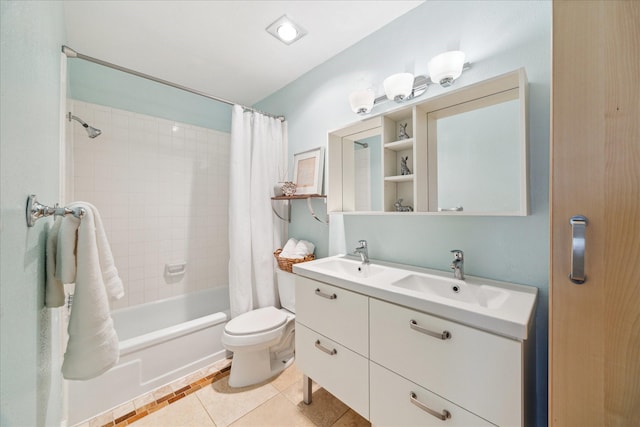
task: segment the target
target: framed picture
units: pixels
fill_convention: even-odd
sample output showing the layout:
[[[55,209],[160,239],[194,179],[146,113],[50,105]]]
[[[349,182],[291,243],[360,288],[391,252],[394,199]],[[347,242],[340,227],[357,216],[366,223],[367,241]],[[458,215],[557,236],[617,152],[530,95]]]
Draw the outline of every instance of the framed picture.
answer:
[[[296,184],[296,195],[315,194],[321,195],[322,190],[323,180],[324,150],[323,146],[300,153],[294,154],[294,173],[293,180]]]

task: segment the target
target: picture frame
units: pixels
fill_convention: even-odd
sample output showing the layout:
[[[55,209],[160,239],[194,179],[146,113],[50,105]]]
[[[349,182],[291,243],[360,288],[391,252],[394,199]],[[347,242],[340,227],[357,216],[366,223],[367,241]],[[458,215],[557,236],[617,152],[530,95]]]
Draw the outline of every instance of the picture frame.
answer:
[[[294,171],[293,180],[296,184],[296,195],[321,195],[323,183],[324,157],[324,147],[320,147],[294,154]]]

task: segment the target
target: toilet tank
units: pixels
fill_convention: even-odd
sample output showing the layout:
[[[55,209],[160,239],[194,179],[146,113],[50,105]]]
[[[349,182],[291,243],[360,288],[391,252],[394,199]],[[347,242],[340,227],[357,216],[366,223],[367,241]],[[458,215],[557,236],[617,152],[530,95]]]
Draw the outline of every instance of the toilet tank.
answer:
[[[278,269],[277,268],[276,275],[277,283],[281,306],[290,312],[295,313],[295,274],[291,273]]]

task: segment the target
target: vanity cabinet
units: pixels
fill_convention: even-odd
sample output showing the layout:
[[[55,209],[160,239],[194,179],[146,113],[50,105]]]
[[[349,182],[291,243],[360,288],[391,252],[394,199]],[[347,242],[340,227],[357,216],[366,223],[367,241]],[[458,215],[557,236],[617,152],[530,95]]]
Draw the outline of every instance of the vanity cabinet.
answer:
[[[365,418],[369,418],[369,331],[368,316],[369,304],[368,297],[314,280],[296,276],[295,294],[296,300],[296,363],[299,369]]]
[[[306,376],[315,381],[377,426],[439,425],[446,420],[448,425],[473,425],[524,426],[524,401],[525,343],[521,341],[501,336],[355,292],[297,275],[296,280],[296,363]]]
[[[370,303],[370,360],[381,366],[385,367],[395,375],[409,379],[414,383],[497,425],[514,426],[522,424],[523,404],[523,350],[521,342],[496,335],[410,309],[371,298]],[[407,393],[402,392],[400,398],[409,401]],[[445,404],[444,409],[451,411]]]

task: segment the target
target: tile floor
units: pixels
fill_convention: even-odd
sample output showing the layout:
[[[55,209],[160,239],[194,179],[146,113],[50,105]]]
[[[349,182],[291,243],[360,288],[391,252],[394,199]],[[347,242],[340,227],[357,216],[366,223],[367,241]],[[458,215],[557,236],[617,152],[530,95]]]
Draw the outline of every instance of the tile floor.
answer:
[[[196,390],[157,409],[142,417],[135,420],[131,418],[124,423],[107,423],[106,425],[130,425],[136,427],[167,427],[184,426],[245,427],[249,426],[264,427],[274,426],[283,427],[293,426],[310,427],[350,427],[370,426],[370,423],[325,390],[314,383],[312,391],[313,403],[306,406],[302,401],[302,374],[294,364],[272,380],[254,386],[234,389],[228,386],[228,374],[222,377],[216,376],[213,383],[207,384]],[[105,425],[95,418],[89,425],[92,427]]]

